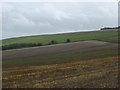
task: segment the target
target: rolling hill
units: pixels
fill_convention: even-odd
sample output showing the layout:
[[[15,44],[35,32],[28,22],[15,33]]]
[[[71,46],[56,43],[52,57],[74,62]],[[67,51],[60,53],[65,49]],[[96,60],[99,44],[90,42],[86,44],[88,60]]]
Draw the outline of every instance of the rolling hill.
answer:
[[[2,41],[3,51],[5,47],[5,49],[10,49],[23,48],[28,47],[39,46],[50,45],[51,41],[53,40],[58,43],[55,44],[65,43],[67,39],[70,39],[71,42],[85,41],[88,40],[96,40],[109,42],[114,43],[118,43],[118,31],[116,30],[102,30],[104,31],[100,30],[102,31],[97,31],[85,32],[69,33],[62,34],[46,35],[30,36],[24,37],[20,37],[7,39],[3,39]]]

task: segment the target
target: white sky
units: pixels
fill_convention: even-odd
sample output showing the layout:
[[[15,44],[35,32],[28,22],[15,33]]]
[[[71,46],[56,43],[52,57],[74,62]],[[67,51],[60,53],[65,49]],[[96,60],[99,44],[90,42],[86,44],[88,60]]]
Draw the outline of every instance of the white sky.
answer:
[[[52,33],[65,32],[85,30],[99,29],[102,27],[106,27],[110,26],[110,27],[119,25],[118,24],[118,3],[116,2],[65,2],[67,3],[63,2],[31,2],[33,3],[27,2],[16,3],[14,2],[9,3],[5,2],[7,3],[3,3],[2,8],[2,38],[19,37],[19,36],[34,35],[45,34]]]

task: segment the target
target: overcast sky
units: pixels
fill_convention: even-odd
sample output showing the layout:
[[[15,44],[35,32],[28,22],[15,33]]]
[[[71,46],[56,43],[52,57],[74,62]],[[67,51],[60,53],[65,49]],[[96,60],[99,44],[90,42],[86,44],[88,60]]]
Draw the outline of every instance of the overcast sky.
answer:
[[[4,3],[2,7],[2,38],[7,38],[24,36],[33,35],[37,35],[53,33],[69,32],[73,31],[75,32],[89,30],[96,30],[101,28],[102,27],[106,27],[110,26],[110,27],[119,25],[118,24],[118,3],[112,2],[88,2],[78,2],[80,3],[74,2],[76,3],[70,2],[72,3],[67,2],[65,3],[61,2],[57,3],[53,2],[49,3],[42,2],[36,3],[16,3],[10,2],[12,3]]]

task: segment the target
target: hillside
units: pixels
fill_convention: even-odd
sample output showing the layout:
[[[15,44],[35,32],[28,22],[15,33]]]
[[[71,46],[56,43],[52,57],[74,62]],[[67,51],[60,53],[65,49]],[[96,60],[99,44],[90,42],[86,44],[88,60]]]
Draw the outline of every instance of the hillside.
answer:
[[[37,46],[50,45],[52,40],[56,42],[57,43],[52,43],[54,44],[65,43],[67,39],[70,39],[70,42],[84,41],[87,40],[97,40],[109,42],[114,43],[118,43],[118,31],[114,30],[104,30],[102,31],[98,31],[84,32],[70,33],[62,34],[46,35],[31,36],[23,37],[14,38],[6,39],[2,40],[2,45],[4,50],[4,48],[6,49],[10,49],[21,48],[30,47]]]
[[[111,51],[104,52],[103,52],[86,53],[77,55],[73,55],[71,56],[71,54],[67,56],[61,57],[51,58],[42,59],[43,61],[46,60],[46,62],[38,62],[26,63],[28,64],[18,62],[18,64],[13,62],[9,67],[10,62],[6,68],[4,65],[3,70],[3,84],[2,82],[3,88],[117,88],[118,86],[118,58],[117,53],[116,51],[111,53],[110,54]],[[105,54],[103,55],[102,53],[103,53]],[[55,60],[58,59],[59,58],[59,60]]]
[[[43,43],[41,44],[46,45],[48,46],[44,46],[29,48],[21,47],[24,49],[18,49],[8,50],[2,51],[2,71],[3,69],[2,76],[2,87],[5,88],[118,88],[118,36],[118,32],[113,30],[104,30],[102,31],[87,32],[83,32],[64,34],[48,35],[34,36],[26,37],[14,38],[3,40],[3,46],[10,45],[12,45],[16,43],[22,44],[23,43]],[[52,41],[50,40],[54,40],[58,42],[60,44],[48,45],[48,43]],[[65,43],[68,38],[72,41],[68,43]]]

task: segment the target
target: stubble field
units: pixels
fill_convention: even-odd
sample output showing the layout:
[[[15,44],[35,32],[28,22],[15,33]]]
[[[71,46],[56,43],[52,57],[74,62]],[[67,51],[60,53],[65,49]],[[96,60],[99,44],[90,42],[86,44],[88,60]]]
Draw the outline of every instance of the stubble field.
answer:
[[[4,68],[3,75],[3,88],[99,88],[117,88],[118,86],[118,56],[116,55],[112,55],[105,57],[101,57],[87,58],[82,60],[81,58],[72,58],[70,62],[68,59],[68,62],[58,63],[56,62],[52,64],[45,64],[41,65],[39,62],[39,64],[15,66],[11,67]]]

